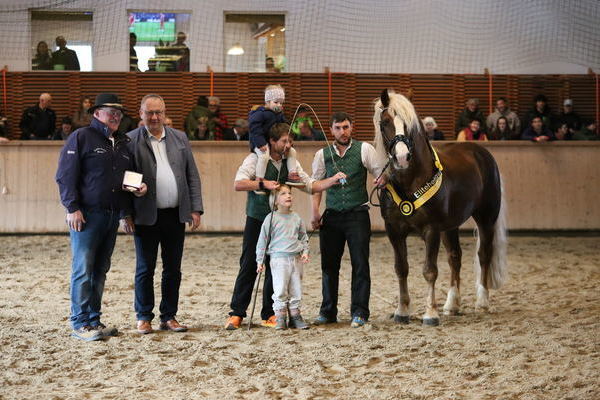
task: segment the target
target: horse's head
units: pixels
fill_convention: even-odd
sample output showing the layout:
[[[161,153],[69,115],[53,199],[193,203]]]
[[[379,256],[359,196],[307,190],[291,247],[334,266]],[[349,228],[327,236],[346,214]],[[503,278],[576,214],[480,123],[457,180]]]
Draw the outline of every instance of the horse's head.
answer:
[[[375,146],[378,154],[381,159],[390,157],[394,169],[407,169],[414,151],[413,135],[419,132],[420,126],[419,121],[413,106],[407,98],[392,91],[385,89],[375,103],[373,119],[376,133],[375,140]]]

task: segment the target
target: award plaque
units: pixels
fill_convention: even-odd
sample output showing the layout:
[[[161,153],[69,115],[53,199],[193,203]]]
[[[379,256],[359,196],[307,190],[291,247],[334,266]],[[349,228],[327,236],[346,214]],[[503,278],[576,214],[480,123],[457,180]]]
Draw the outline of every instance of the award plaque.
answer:
[[[139,190],[142,184],[142,179],[143,175],[132,171],[125,171],[124,175],[123,184],[124,189],[131,191],[135,191]]]

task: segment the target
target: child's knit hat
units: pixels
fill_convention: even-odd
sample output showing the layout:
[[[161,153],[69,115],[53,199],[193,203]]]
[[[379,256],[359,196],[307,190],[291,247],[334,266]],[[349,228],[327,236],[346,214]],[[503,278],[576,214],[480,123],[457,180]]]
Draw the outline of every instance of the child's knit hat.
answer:
[[[285,93],[283,88],[279,85],[269,85],[265,90],[265,102],[279,100],[285,100]]]

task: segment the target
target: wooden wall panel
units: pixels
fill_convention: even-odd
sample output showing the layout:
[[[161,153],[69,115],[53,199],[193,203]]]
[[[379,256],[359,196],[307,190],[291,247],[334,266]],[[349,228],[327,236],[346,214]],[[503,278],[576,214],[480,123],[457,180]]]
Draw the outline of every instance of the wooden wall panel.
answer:
[[[205,73],[65,72],[7,72],[8,115],[12,139],[20,137],[19,122],[23,109],[36,103],[40,93],[47,91],[53,95],[53,106],[59,119],[74,112],[82,95],[94,96],[101,92],[113,92],[119,95],[132,116],[137,117],[139,102],[144,95],[153,92],[161,94],[166,99],[169,116],[173,119],[175,127],[182,128],[185,116],[196,103],[198,96],[210,94],[210,73]],[[478,97],[485,116],[490,110],[489,77],[485,75],[441,74],[364,74],[332,73],[332,111],[344,110],[355,117],[357,137],[363,140],[372,140],[373,132],[372,119],[373,101],[384,88],[392,88],[404,94],[412,91],[412,100],[420,117],[432,115],[448,140],[455,137],[455,120],[468,98]],[[214,73],[214,95],[221,97],[222,109],[232,124],[238,118],[246,118],[251,106],[264,104],[264,88],[270,84],[281,84],[286,90],[286,115],[290,120],[298,104],[304,102],[312,105],[325,126],[329,118],[328,73],[296,73],[286,74],[264,73]],[[576,112],[586,119],[594,119],[597,104],[594,75],[492,75],[492,107],[497,97],[504,96],[508,98],[511,109],[522,116],[531,108],[534,95],[542,93],[547,95],[552,111],[560,113],[564,98],[573,98]]]

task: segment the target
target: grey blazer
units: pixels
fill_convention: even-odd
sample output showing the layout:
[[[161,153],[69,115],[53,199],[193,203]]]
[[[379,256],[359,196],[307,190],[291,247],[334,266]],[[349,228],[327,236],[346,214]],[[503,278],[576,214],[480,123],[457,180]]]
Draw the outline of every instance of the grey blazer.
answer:
[[[185,133],[165,126],[167,156],[176,180],[179,199],[179,218],[181,223],[191,222],[191,212],[195,211],[203,214],[203,205],[201,191],[201,180],[193,156],[189,142]],[[149,138],[145,127],[140,127],[127,133],[131,140],[128,145],[133,155],[136,172],[143,174],[143,181],[149,187],[146,196],[134,197],[134,223],[141,225],[152,225],[156,223],[157,217],[156,192],[156,161]]]

